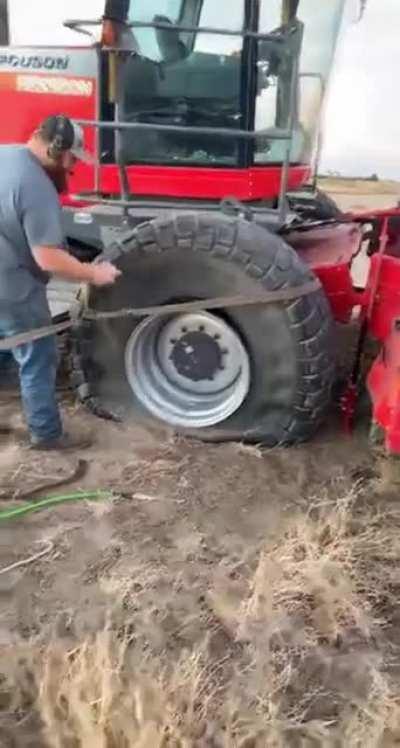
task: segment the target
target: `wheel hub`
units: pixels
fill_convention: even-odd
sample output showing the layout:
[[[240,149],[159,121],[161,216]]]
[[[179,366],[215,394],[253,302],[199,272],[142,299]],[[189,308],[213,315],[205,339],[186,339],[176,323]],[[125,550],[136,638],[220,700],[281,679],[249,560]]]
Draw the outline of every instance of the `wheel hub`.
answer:
[[[170,358],[179,374],[195,382],[206,380],[213,381],[215,377],[223,368],[223,358],[221,348],[216,340],[204,332],[200,331],[195,331],[184,334],[181,339],[175,342],[171,341],[173,348]]]
[[[196,314],[180,315],[166,319],[155,318],[145,320],[134,331],[127,343],[125,359],[127,378],[135,395],[145,408],[158,418],[172,425],[190,428],[200,428],[216,425],[227,419],[241,406],[247,395],[250,384],[250,368],[248,355],[238,335],[228,323],[216,316],[202,312]]]

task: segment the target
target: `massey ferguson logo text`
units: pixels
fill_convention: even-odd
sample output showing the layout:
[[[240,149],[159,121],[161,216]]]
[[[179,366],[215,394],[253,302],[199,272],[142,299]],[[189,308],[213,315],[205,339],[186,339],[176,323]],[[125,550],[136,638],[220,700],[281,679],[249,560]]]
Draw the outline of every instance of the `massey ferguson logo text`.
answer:
[[[30,70],[63,71],[68,70],[70,59],[68,56],[57,57],[51,56],[21,56],[12,54],[10,55],[0,55],[0,67],[8,67],[20,69],[22,68]]]

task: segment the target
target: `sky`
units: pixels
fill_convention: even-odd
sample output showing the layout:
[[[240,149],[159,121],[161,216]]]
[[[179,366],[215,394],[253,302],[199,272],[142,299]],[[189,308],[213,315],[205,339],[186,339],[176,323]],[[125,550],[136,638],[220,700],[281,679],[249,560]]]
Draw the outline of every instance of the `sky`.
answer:
[[[364,19],[357,25],[348,23],[354,15],[355,3],[351,2],[338,50],[335,71],[331,81],[330,96],[325,116],[324,151],[320,171],[335,170],[347,175],[367,175],[377,172],[379,176],[400,179],[400,0],[369,0]]]
[[[347,12],[337,53],[335,71],[331,81],[330,94],[325,113],[324,144],[321,171],[336,171],[348,175],[367,175],[377,172],[381,177],[400,178],[400,0],[368,0],[368,5],[364,18],[359,24],[355,24],[359,0],[347,0]],[[80,17],[84,7],[86,17],[99,16],[105,0],[40,0],[40,23],[38,23],[37,3],[30,3],[26,0],[10,0],[13,9],[14,23],[14,39],[16,43],[49,43],[49,34],[53,44],[74,43],[76,36],[62,28],[62,20],[66,17]],[[315,0],[317,5],[331,0]]]

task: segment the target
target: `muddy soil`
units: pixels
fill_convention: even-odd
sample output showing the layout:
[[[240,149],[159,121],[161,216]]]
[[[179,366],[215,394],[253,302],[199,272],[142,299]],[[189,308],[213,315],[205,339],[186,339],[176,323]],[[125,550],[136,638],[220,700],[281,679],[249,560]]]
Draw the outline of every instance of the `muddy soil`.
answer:
[[[76,431],[92,431],[95,445],[78,456],[86,464],[86,472],[77,483],[56,491],[44,487],[71,475],[77,465],[77,456],[34,455],[17,442],[22,425],[17,403],[0,401],[0,421],[13,425],[13,435],[2,437],[0,477],[0,511],[25,503],[20,498],[39,488],[40,495],[69,493],[74,490],[100,490],[109,495],[96,501],[73,502],[0,524],[0,657],[5,657],[29,640],[41,647],[56,636],[68,649],[106,627],[111,615],[114,627],[124,632],[127,626],[138,651],[173,662],[206,644],[211,662],[224,660],[228,654],[235,660],[238,645],[223,612],[232,591],[221,588],[214,602],[220,579],[233,584],[236,603],[244,596],[266,542],[280,542],[296,513],[304,512],[311,501],[331,501],[347,494],[355,483],[370,480],[374,473],[364,427],[353,439],[343,436],[334,417],[313,443],[292,449],[267,451],[238,444],[213,446],[147,432],[133,424],[124,426],[102,423],[66,402],[64,408],[70,426]],[[35,734],[36,724],[29,722],[18,730],[12,718],[12,734],[19,736],[15,746],[28,746],[26,729]],[[1,571],[41,553],[45,554],[30,564]]]
[[[267,451],[238,444],[213,446],[150,433],[134,425],[121,426],[102,422],[66,404],[67,421],[74,430],[94,433],[94,446],[78,455],[87,463],[86,474],[71,486],[56,491],[45,488],[64,477],[68,478],[77,466],[78,456],[40,455],[28,451],[18,443],[18,432],[23,430],[17,404],[0,401],[0,420],[13,426],[14,434],[2,437],[0,472],[0,511],[23,503],[19,497],[39,488],[41,496],[84,490],[101,490],[110,497],[97,500],[72,503],[0,525],[0,569],[35,553],[51,542],[52,549],[47,556],[28,566],[0,576],[0,643],[5,644],[16,638],[38,634],[46,626],[60,620],[71,620],[78,635],[100,626],[112,596],[137,574],[137,591],[147,586],[142,578],[147,568],[149,576],[158,578],[146,605],[164,609],[170,598],[171,584],[179,585],[182,579],[201,596],[219,563],[240,564],[256,557],[267,536],[281,532],[287,517],[309,497],[321,495],[327,485],[343,488],[343,483],[368,471],[370,459],[365,435],[349,440],[336,431],[336,424],[329,425],[313,443],[292,449]]]

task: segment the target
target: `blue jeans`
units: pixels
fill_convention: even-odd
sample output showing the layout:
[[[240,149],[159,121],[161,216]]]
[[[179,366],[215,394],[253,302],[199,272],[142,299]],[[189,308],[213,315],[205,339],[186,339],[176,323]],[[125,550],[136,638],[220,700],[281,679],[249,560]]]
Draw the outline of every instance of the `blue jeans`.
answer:
[[[62,424],[56,396],[56,381],[58,358],[55,336],[52,336],[12,349],[11,353],[18,365],[21,394],[24,411],[31,438],[34,443],[38,443],[56,439],[62,435]],[[24,303],[14,304],[0,304],[0,339],[50,324],[51,317],[47,302],[45,290],[35,291]]]

